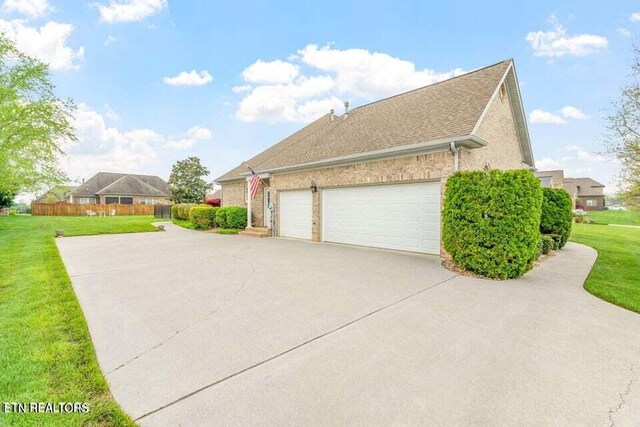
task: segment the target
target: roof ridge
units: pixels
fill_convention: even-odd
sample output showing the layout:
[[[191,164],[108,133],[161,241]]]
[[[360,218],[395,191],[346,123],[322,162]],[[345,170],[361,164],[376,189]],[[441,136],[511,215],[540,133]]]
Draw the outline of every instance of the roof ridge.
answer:
[[[350,112],[378,103],[394,98],[412,93],[423,89],[432,87],[437,85],[455,80],[459,78],[468,76],[476,73],[499,65],[504,63],[513,61],[513,59],[506,59],[490,65],[480,68],[446,79],[426,85],[420,87],[396,94],[361,105],[352,109]]]
[[[122,176],[108,185],[97,191],[96,194],[98,194],[103,191],[107,189],[120,181],[127,177],[126,173],[125,175]]]

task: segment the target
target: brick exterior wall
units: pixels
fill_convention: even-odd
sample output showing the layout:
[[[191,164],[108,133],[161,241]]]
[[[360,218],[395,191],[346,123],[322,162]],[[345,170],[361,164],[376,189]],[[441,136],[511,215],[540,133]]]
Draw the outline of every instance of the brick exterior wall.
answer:
[[[246,207],[247,187],[246,180],[244,180],[222,184],[222,199],[221,206],[225,207],[230,206],[235,206]],[[252,225],[259,227],[267,226],[264,220],[264,188],[265,186],[262,181],[259,185],[258,193],[255,199],[252,200]],[[270,180],[263,180],[268,185]]]
[[[498,94],[492,102],[476,133],[477,136],[488,142],[487,146],[477,149],[461,151],[460,170],[480,170],[487,164],[493,169],[501,169],[505,170],[522,168],[524,159],[517,134],[508,95],[503,98]]]
[[[321,206],[322,188],[390,183],[415,182],[419,181],[436,180],[442,183],[442,193],[444,193],[444,184],[447,176],[453,172],[453,155],[449,152],[434,153],[370,162],[366,162],[334,167],[277,174],[271,177],[270,184],[272,201],[275,205],[275,225],[276,235],[279,228],[278,201],[278,192],[289,190],[309,190],[312,180],[316,182],[319,191],[313,195],[312,234],[312,241],[320,241],[321,213]]]

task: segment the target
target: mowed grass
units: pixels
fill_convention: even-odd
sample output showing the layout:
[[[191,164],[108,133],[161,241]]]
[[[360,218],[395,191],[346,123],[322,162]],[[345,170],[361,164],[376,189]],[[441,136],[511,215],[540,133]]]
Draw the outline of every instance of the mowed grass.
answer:
[[[605,300],[633,311],[640,313],[640,228],[621,227],[593,224],[574,224],[570,240],[593,247],[598,251],[598,258],[584,285],[585,289],[591,293]]]
[[[604,211],[592,211],[588,212],[587,216],[595,222],[593,223],[604,224],[608,224],[631,225],[640,226],[640,212],[624,211],[612,211],[606,210]]]
[[[15,216],[0,218],[0,402],[89,402],[90,412],[86,414],[27,414],[5,413],[0,409],[0,425],[35,426],[73,426],[88,425],[111,426],[135,425],[114,401],[98,365],[85,320],[55,243],[54,231],[64,229],[65,236],[154,231],[152,216],[94,218],[82,217],[45,217]]]

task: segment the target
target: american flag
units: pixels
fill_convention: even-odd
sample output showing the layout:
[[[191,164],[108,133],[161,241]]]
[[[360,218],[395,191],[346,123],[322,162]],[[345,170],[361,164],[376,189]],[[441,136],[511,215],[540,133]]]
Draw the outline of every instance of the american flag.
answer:
[[[249,187],[251,199],[255,198],[258,192],[260,179],[258,175],[252,170],[251,169],[252,175],[249,183]]]

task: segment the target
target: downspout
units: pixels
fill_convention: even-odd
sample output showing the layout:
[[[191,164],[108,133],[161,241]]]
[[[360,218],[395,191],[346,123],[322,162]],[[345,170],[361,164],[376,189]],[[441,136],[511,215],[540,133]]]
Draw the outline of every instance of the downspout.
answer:
[[[456,146],[455,140],[450,143],[450,150],[453,152],[454,156],[454,172],[457,172],[459,169],[459,150]]]

